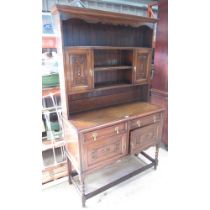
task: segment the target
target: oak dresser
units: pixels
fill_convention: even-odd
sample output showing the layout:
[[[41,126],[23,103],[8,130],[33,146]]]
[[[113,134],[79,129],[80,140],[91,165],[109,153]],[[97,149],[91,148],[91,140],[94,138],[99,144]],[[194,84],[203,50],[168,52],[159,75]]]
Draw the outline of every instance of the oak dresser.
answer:
[[[65,144],[66,144],[66,152],[68,161],[69,183],[73,183],[81,194],[82,200],[82,205],[85,206],[85,201],[95,195],[102,192],[115,185],[143,171],[152,167],[156,169],[158,162],[158,150],[162,135],[163,119],[164,109],[159,106],[151,104],[149,95],[152,52],[152,46],[154,29],[157,19],[102,11],[91,9],[59,5],[52,8],[52,12],[58,36],[58,46],[60,77],[61,94]],[[144,150],[152,146],[156,148],[154,158],[150,157]]]

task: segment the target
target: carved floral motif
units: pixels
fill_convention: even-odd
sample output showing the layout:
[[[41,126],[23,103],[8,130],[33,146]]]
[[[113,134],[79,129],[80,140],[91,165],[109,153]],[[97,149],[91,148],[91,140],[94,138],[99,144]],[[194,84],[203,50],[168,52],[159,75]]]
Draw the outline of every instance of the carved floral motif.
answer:
[[[73,79],[72,82],[72,86],[88,85],[88,76],[87,59],[87,55],[85,54],[82,54],[78,55],[71,55],[70,60],[72,68]]]
[[[110,154],[111,153],[115,153],[119,151],[120,149],[120,142],[116,142],[110,145],[107,145],[103,147],[95,149],[91,151],[91,157],[92,159],[96,159],[102,156],[106,156]]]
[[[136,75],[137,79],[139,79],[146,78],[146,73],[147,67],[146,69],[147,65],[147,56],[145,55],[139,55],[138,57],[139,65],[137,69]]]

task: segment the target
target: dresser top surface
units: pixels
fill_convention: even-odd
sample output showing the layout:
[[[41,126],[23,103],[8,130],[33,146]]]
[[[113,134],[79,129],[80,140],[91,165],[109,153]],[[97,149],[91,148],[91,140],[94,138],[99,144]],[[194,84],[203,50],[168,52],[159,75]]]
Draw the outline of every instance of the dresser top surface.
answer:
[[[71,124],[72,124],[79,130],[85,130],[110,124],[110,125],[115,123],[117,122],[121,122],[138,117],[144,116],[158,112],[165,110],[160,106],[144,102],[133,102],[135,103],[130,103],[126,104],[118,105],[106,108],[99,109],[82,113],[76,114],[71,115],[69,120]]]

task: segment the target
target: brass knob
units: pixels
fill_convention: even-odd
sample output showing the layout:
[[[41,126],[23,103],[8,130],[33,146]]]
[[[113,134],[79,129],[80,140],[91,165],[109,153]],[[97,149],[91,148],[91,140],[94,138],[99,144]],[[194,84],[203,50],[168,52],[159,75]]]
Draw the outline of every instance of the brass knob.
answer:
[[[118,135],[119,133],[119,127],[115,127],[115,131],[116,131]]]
[[[135,147],[133,141],[131,144],[131,148],[133,149]]]
[[[92,77],[93,76],[92,69],[90,69],[89,73],[90,71],[90,76]]]
[[[126,143],[124,143],[123,146],[123,154],[126,150]]]
[[[156,116],[153,116],[153,119],[154,123],[155,123],[157,119],[156,120]]]
[[[137,122],[138,127],[142,126],[141,125],[141,123],[139,119]]]
[[[93,133],[92,136],[94,141],[96,141],[97,133]]]
[[[134,70],[136,73],[136,66],[134,66]]]

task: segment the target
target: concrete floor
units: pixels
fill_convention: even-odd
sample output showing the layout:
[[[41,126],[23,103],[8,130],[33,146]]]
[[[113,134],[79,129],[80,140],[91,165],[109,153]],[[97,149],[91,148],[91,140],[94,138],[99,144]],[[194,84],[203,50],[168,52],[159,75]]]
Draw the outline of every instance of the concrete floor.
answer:
[[[98,195],[86,201],[86,209],[104,209],[108,210],[113,209],[140,209],[144,208],[148,210],[149,209],[157,209],[158,206],[163,205],[164,198],[167,193],[166,186],[167,188],[168,152],[164,149],[160,147],[159,156],[159,164],[157,170],[151,169],[146,171],[141,174],[137,175],[126,181],[117,185]],[[79,195],[73,185],[69,185],[67,181],[62,183],[44,190],[42,196],[44,207],[48,209],[56,209],[60,208],[72,210],[78,209],[82,209],[81,204],[81,200]],[[154,155],[154,150],[155,149],[151,148],[145,152],[151,155]],[[161,209],[167,209],[166,207]]]

